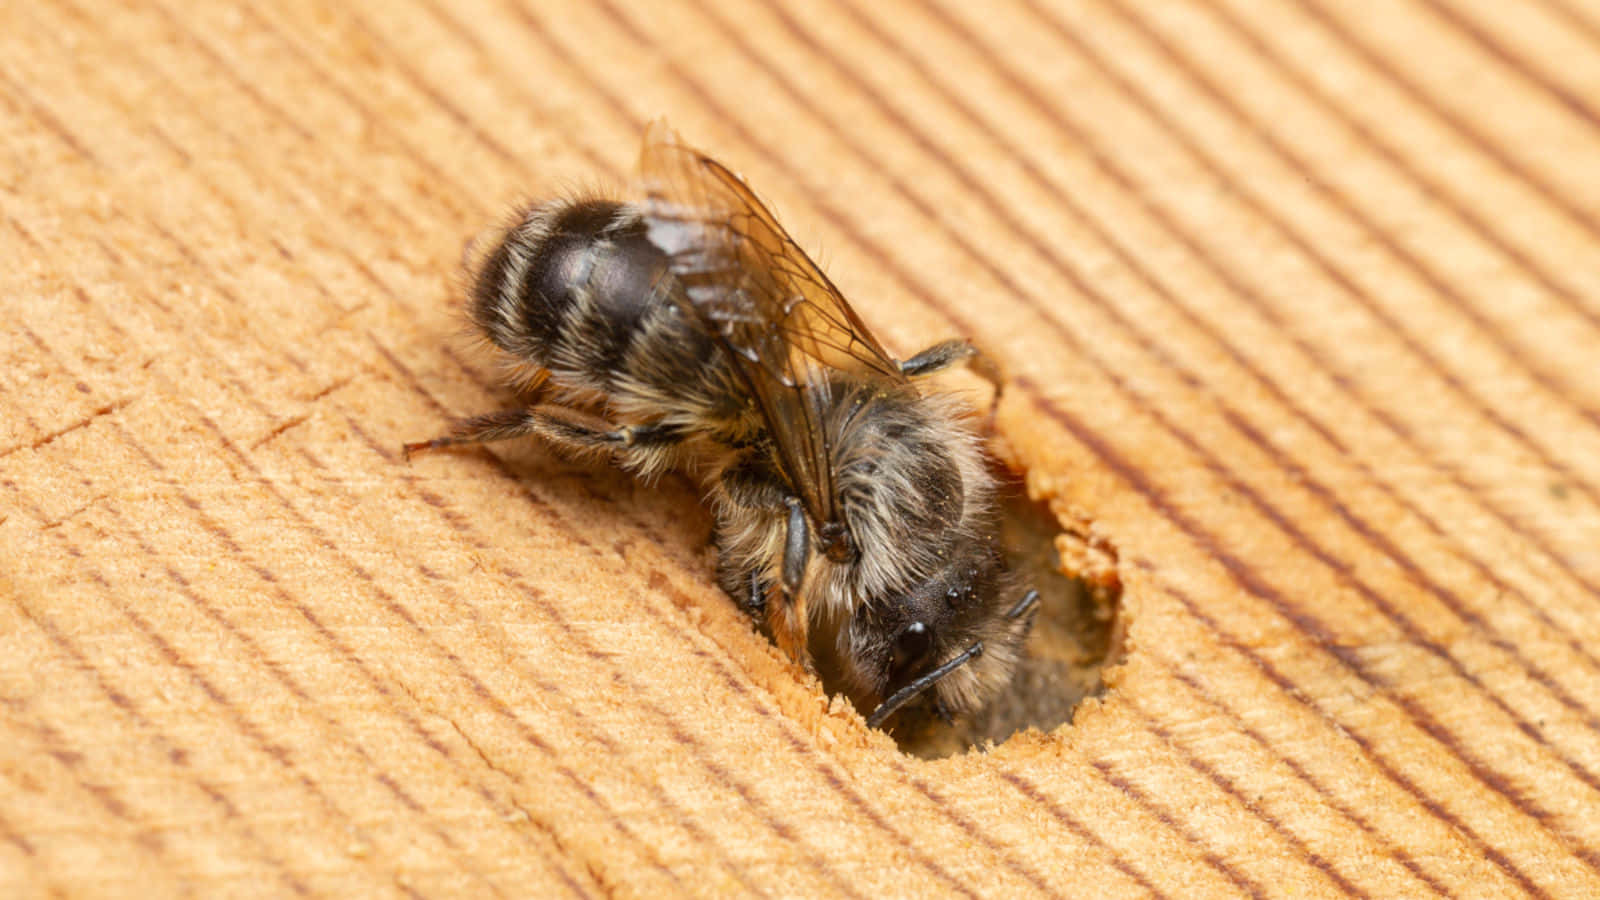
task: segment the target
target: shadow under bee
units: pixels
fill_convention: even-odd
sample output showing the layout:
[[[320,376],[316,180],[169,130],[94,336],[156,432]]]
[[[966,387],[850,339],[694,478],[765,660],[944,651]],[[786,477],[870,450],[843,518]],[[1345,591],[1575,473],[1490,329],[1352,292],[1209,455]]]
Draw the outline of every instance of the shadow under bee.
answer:
[[[940,758],[1002,742],[1014,734],[1032,728],[1047,733],[1070,721],[1079,702],[1102,691],[1102,670],[1116,659],[1117,592],[1096,591],[1083,581],[1064,574],[1056,541],[1063,530],[1046,503],[1028,499],[1020,484],[1002,484],[1002,540],[1009,566],[1018,582],[1040,590],[1040,611],[1009,686],[986,707],[950,725],[928,713],[900,724],[892,734],[902,751],[923,758]]]

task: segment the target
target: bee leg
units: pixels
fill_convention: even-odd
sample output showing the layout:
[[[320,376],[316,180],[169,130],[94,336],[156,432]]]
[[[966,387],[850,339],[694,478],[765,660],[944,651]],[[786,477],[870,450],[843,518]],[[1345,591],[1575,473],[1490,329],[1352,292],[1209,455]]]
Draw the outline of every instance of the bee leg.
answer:
[[[606,451],[657,446],[675,443],[682,439],[683,431],[679,426],[657,423],[616,427],[580,412],[556,405],[541,405],[529,408],[503,410],[463,419],[453,424],[449,434],[427,441],[402,445],[406,458],[415,452],[454,446],[493,442],[534,435],[558,447],[572,451]]]
[[[811,548],[809,526],[800,499],[788,493],[787,486],[763,454],[752,452],[743,455],[721,472],[717,482],[729,512],[717,539],[724,555],[719,564],[719,583],[752,615],[790,658],[809,667],[807,644],[808,623],[804,596],[800,591]],[[776,575],[766,570],[747,571],[748,560],[742,553],[732,552],[729,542],[753,529],[729,522],[754,522],[756,532],[766,533],[767,529],[784,528],[783,552]]]
[[[786,599],[791,598],[798,592],[809,557],[810,549],[809,529],[802,505],[798,498],[791,496],[784,499],[788,514],[786,537],[782,567],[782,581]]]
[[[745,611],[753,618],[759,620],[764,619],[767,602],[768,587],[762,582],[759,573],[755,570],[751,570],[748,577],[748,593],[744,603]]]
[[[450,433],[426,441],[403,444],[402,453],[408,460],[413,453],[440,449],[453,446],[490,442],[514,438],[530,433],[525,425],[526,409],[507,409],[465,418],[452,423]]]
[[[810,551],[810,535],[803,508],[798,498],[789,495],[784,501],[789,510],[781,574],[781,602],[770,606],[766,611],[769,630],[778,646],[792,659],[800,663],[808,670],[812,669],[808,646],[808,616],[806,598],[800,591]]]
[[[959,363],[965,363],[970,370],[992,384],[995,390],[991,411],[998,406],[1004,383],[1003,372],[993,358],[966,339],[951,339],[932,345],[904,361],[898,363],[900,371],[908,377],[916,377],[941,371]]]
[[[928,347],[908,359],[898,363],[900,371],[908,377],[916,377],[941,371],[959,363],[965,363],[973,372],[999,388],[1003,381],[1003,374],[991,356],[981,350],[967,339],[950,339]]]

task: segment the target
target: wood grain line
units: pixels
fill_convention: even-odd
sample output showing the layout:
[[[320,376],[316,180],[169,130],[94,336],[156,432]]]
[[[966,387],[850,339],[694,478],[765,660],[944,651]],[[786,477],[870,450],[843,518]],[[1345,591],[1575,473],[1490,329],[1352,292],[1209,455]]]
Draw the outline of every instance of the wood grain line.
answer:
[[[1244,191],[1233,195],[1259,218],[1274,225],[1274,229],[1379,322],[1417,358],[1472,407],[1537,458],[1543,466],[1575,484],[1594,505],[1600,508],[1600,495],[1528,434],[1528,430],[1516,425],[1470,390],[1456,373],[1443,364],[1357,284],[1309,241]],[[1167,132],[1215,177],[1227,181],[1226,173],[1209,153],[1192,141],[1186,133],[1167,122],[1162,112],[1078,36],[1056,21],[1046,20],[1052,31],[1090,60],[1097,60],[1102,72],[1126,94],[1141,103],[1151,116],[1167,125]],[[1157,212],[1170,231],[1194,252],[1209,259],[1215,271],[1224,272],[1228,268],[1162,212]],[[1570,576],[1589,585],[1590,580],[1553,549],[1545,548]],[[1254,292],[1238,292],[1239,296],[1266,314],[1272,305]],[[1126,189],[1147,200],[1146,206],[1155,213],[1160,207],[1130,178],[1125,181]],[[1270,319],[1287,335],[1299,341],[1299,337],[1275,310]],[[1039,110],[1061,121],[1042,98],[1037,98]],[[1382,414],[1377,404],[1364,403],[1366,410],[1374,415]],[[1327,369],[1338,380],[1347,381],[1349,377],[1332,368]],[[1243,284],[1237,276],[1229,276],[1229,284]],[[1102,149],[1101,158],[1111,158]],[[1312,358],[1322,360],[1325,356],[1316,354]],[[1600,586],[1590,585],[1599,593]]]
[[[1432,12],[1439,20],[1446,22],[1458,32],[1467,36],[1484,52],[1518,75],[1522,80],[1555,99],[1559,104],[1594,130],[1600,131],[1600,116],[1585,97],[1558,83],[1536,62],[1524,58],[1507,47],[1487,28],[1470,17],[1437,0],[1415,0],[1418,4]]]
[[[1544,0],[1540,5],[1547,11],[1555,15],[1567,28],[1581,33],[1592,43],[1600,45],[1600,22],[1591,19],[1561,0]]]
[[[1518,266],[1552,296],[1591,325],[1600,329],[1600,312],[1576,292],[1560,283],[1560,276],[1516,246],[1425,169],[1404,156],[1382,133],[1364,124],[1299,69],[1225,3],[1215,0],[1199,0],[1232,34],[1238,37],[1290,84],[1361,139],[1365,145],[1414,184],[1424,196],[1448,211],[1474,234]],[[1244,123],[1281,156],[1293,161],[1294,167],[1312,177],[1312,167],[1289,151],[1266,126],[1237,108],[1237,104],[1210,80],[1191,76],[1193,81],[1230,108],[1230,113]],[[1443,282],[1445,277],[1385,235],[1385,244],[1431,285]],[[1353,200],[1328,186],[1318,177],[1319,191],[1376,235],[1381,229],[1353,210]],[[1449,289],[1434,288],[1465,313],[1471,306]],[[1193,65],[1174,51],[1166,50],[1167,55],[1187,69]],[[1518,363],[1529,368],[1534,362],[1519,354]],[[1492,326],[1480,325],[1487,332],[1494,333]],[[1472,313],[1476,325],[1482,314]]]
[[[1117,476],[1140,494],[1167,519],[1203,547],[1209,556],[1223,565],[1238,585],[1269,603],[1348,669],[1353,661],[1337,651],[1334,643],[1315,622],[1300,623],[1286,604],[1270,599],[1277,593],[1239,560],[1186,526],[1187,516],[1175,508],[1148,483],[1148,478],[1070,412],[1040,395],[1034,401],[1082,445],[1090,450]],[[1318,709],[1317,713],[1335,723],[1340,731],[1360,743],[1370,762],[1384,772],[1385,776],[1454,827],[1472,835],[1480,851],[1532,893],[1539,893],[1529,876],[1460,819],[1424,793],[1416,783],[1393,767],[1353,726],[1345,725]],[[1188,614],[1205,623],[1219,635],[1225,633],[1214,619],[1203,614],[1198,605],[1171,584],[1163,584],[1169,594],[1181,602]],[[1292,681],[1276,671],[1266,659],[1239,643],[1238,651],[1257,661],[1288,696],[1296,696]],[[1477,769],[1445,741],[1440,744],[1452,752],[1490,792],[1500,793],[1491,781],[1485,781]],[[1414,726],[1433,737],[1429,723],[1416,721],[1416,711],[1404,709],[1404,698],[1389,696],[1410,717]],[[1157,571],[1150,563],[1141,564],[1150,571]],[[1505,796],[1506,801],[1515,806],[1515,798]]]
[[[1372,895],[1357,887],[1326,857],[1316,851],[1302,838],[1290,830],[1283,819],[1247,797],[1235,783],[1219,772],[1213,764],[1182,745],[1169,728],[1143,710],[1138,700],[1130,698],[1127,704],[1131,716],[1156,737],[1166,749],[1214,787],[1231,798],[1246,813],[1258,819],[1298,852],[1296,862],[1307,864],[1325,876],[1345,897],[1368,897]],[[1184,815],[1183,809],[1195,810],[1194,797],[1185,797],[1185,805],[1169,810],[1175,817]],[[1191,823],[1186,826],[1200,835],[1201,830]],[[1260,881],[1251,878],[1251,884],[1260,887]],[[1221,835],[1213,835],[1214,842]]]
[[[1044,792],[1023,774],[1001,767],[996,771],[1000,779],[1011,786],[1017,793],[1044,811],[1085,843],[1103,849],[1119,872],[1136,883],[1151,895],[1157,897],[1169,896],[1161,891],[1121,853],[1112,848],[1079,817]]]
[[[1600,238],[1600,220],[1564,196],[1560,190],[1546,183],[1508,153],[1480,128],[1463,116],[1429,96],[1417,82],[1403,74],[1397,66],[1357,38],[1351,30],[1321,5],[1311,0],[1288,0],[1335,37],[1371,68],[1379,72],[1415,103],[1434,114],[1444,124],[1497,163],[1505,174],[1537,192],[1548,204],[1591,233]]]
[[[148,740],[179,770],[189,770],[186,752],[136,705],[130,697],[113,686],[112,679],[48,618],[20,602],[15,606],[26,620],[46,636],[52,646],[71,661],[75,669],[88,675],[102,694],[148,736]],[[258,858],[280,882],[297,896],[310,896],[310,888],[265,841],[222,787],[190,770],[186,779],[220,811],[225,822],[251,844]],[[172,858],[155,845],[154,838],[159,833],[148,823],[138,823],[126,805],[116,800],[107,787],[90,788],[109,813],[131,823],[143,824],[144,829],[136,834],[136,840],[151,839],[146,848],[164,858]],[[171,665],[178,657],[150,623],[124,603],[116,605],[123,618]],[[53,529],[50,533],[91,579],[107,588],[106,595],[110,597],[109,583],[100,571],[62,531]],[[209,696],[222,697],[209,681],[178,658],[178,667]],[[283,757],[253,728],[243,734],[269,757],[283,765]],[[40,522],[48,519],[35,503],[19,498],[22,511]],[[66,766],[68,760],[62,755],[55,757]],[[223,703],[224,709],[232,710],[231,704]],[[92,783],[79,779],[87,788]],[[53,746],[69,746],[65,741]],[[6,698],[12,704],[21,700]]]
[[[353,831],[359,828],[315,782],[298,770],[287,748],[271,742],[205,674],[168,643],[153,626],[125,605],[121,611],[168,665],[194,683],[212,704],[221,709],[236,730],[281,767],[289,780],[305,789],[329,815]],[[271,672],[278,682],[312,711],[319,705],[241,629],[223,615],[215,605],[200,595],[188,579],[170,565],[163,566],[164,574],[191,605],[248,649],[252,657]],[[345,733],[349,748],[375,772],[374,777],[404,806],[420,814],[425,808],[397,783],[390,779],[360,745]],[[160,475],[167,470],[119,421],[107,424],[144,461],[149,470]],[[114,503],[106,506],[147,559],[159,558],[154,548]],[[211,523],[207,528],[236,558],[244,558],[244,550],[222,526]],[[464,850],[449,833],[435,826],[428,829],[443,845],[460,855]],[[36,345],[65,372],[65,363],[48,345],[23,326]],[[452,756],[417,724],[414,733],[440,755]],[[179,500],[199,517],[206,518],[200,503],[180,490]],[[480,787],[481,797],[493,807],[505,806]],[[544,854],[551,867],[570,880],[557,861]],[[493,882],[482,882],[495,896],[504,896]],[[276,578],[265,570],[257,573],[275,587]],[[128,338],[113,321],[109,323],[112,330]],[[338,728],[334,719],[322,716],[331,727]],[[80,556],[70,545],[67,552]],[[82,297],[83,288],[75,288]]]
[[[1272,746],[1272,741],[1206,684],[1160,648],[1146,648],[1150,658],[1162,666],[1166,674],[1185,685],[1209,709],[1224,716],[1266,756],[1285,765],[1296,778],[1316,794],[1343,818],[1354,825],[1386,856],[1399,864],[1437,895],[1452,896],[1439,879],[1424,871],[1416,858],[1400,849],[1389,835],[1382,833],[1368,816],[1339,799],[1333,790],[1290,754]],[[1237,643],[1213,627],[1213,632],[1231,652],[1243,656]],[[1250,660],[1260,672],[1258,661]]]

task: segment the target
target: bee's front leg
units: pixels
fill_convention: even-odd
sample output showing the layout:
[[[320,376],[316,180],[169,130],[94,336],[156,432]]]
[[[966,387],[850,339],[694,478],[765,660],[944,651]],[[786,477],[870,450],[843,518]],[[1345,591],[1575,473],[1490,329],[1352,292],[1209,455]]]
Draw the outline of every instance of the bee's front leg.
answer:
[[[898,364],[900,371],[908,377],[916,377],[935,373],[959,364],[965,364],[970,371],[987,381],[993,386],[994,392],[990,407],[991,419],[998,407],[1004,386],[1004,373],[991,355],[981,350],[967,339],[950,339],[931,346]]]
[[[908,359],[898,363],[901,372],[910,378],[935,373],[964,362],[973,372],[991,383],[998,392],[1004,379],[1000,368],[993,358],[966,339],[950,339],[928,347]]]
[[[767,595],[770,588],[762,579],[758,571],[752,570],[748,573],[748,592],[743,604],[744,609],[751,617],[759,622],[764,620],[767,601]]]

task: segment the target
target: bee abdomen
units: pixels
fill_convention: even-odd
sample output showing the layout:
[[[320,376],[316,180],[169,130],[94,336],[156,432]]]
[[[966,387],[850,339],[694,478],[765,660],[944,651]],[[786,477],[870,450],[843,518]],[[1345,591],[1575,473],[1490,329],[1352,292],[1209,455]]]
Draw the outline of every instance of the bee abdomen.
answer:
[[[532,209],[485,261],[475,283],[472,316],[479,327],[501,350],[550,370],[559,382],[608,392],[625,369],[628,354],[649,319],[660,313],[666,298],[668,261],[664,253],[648,241],[638,212],[628,205],[602,200],[552,202]]]

